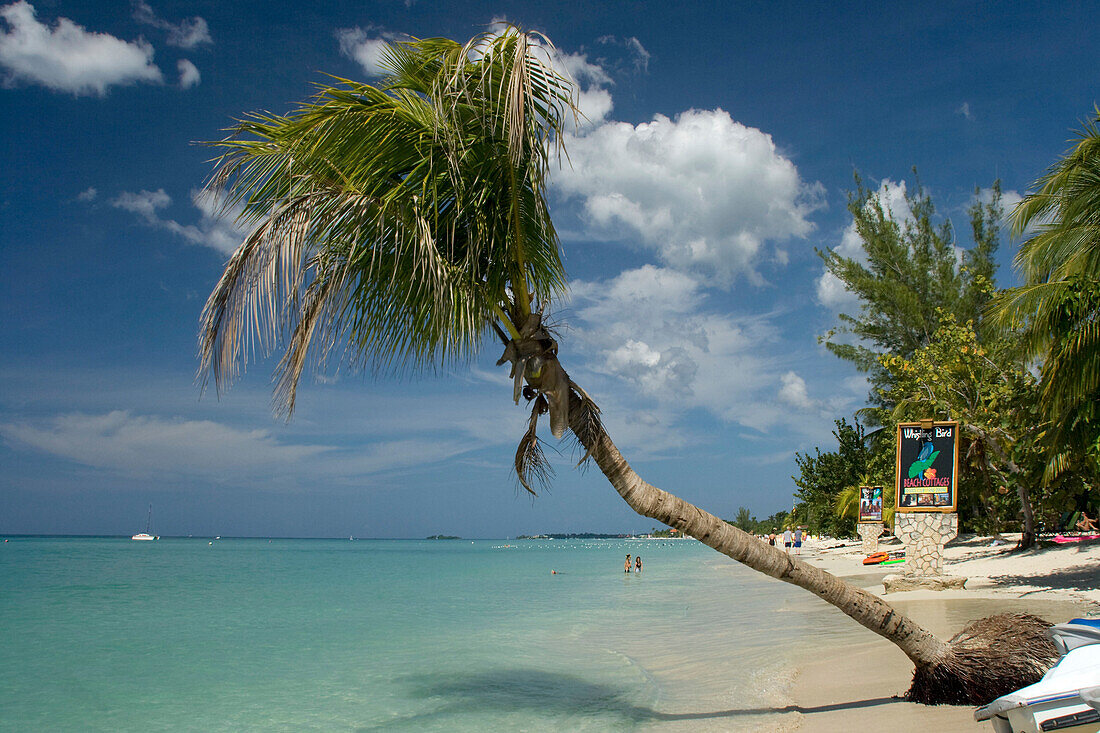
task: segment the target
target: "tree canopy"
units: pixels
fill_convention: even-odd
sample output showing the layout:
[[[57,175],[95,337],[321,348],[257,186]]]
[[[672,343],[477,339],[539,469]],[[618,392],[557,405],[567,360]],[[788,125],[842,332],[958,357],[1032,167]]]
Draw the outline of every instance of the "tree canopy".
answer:
[[[1100,347],[1100,108],[1080,132],[1075,145],[1036,182],[1035,191],[1027,196],[1012,214],[1015,233],[1028,236],[1014,259],[1025,284],[1008,290],[998,298],[993,311],[1002,326],[1018,330],[1029,356],[1041,364],[1043,413],[1053,426],[1047,438],[1048,480],[1070,469],[1086,472],[1094,482],[1100,477]]]

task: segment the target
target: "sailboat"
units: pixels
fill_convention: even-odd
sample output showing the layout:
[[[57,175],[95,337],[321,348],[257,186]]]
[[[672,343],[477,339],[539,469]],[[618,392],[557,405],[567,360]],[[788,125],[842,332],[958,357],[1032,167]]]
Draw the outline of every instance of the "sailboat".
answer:
[[[150,532],[152,505],[150,503],[147,519],[146,532],[136,534],[131,537],[132,540],[141,541],[147,541],[158,540],[160,536],[153,536]]]

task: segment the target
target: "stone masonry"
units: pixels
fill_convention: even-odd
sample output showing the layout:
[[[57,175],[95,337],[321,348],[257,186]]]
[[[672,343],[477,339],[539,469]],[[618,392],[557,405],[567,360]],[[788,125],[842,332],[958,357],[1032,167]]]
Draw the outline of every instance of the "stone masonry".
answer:
[[[878,539],[882,533],[883,527],[881,522],[876,522],[872,523],[858,523],[858,533],[862,540],[862,551],[865,556],[870,555],[878,551]]]
[[[906,558],[904,576],[942,576],[943,546],[957,535],[958,525],[958,517],[956,513],[930,512],[926,513],[910,512],[897,512],[895,516],[895,526],[894,533],[906,547]]]

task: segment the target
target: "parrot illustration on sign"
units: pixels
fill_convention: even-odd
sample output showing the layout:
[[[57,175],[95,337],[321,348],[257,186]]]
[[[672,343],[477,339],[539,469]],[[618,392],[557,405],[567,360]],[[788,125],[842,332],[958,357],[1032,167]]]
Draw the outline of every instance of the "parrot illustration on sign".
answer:
[[[910,467],[908,473],[908,478],[917,478],[925,475],[926,471],[930,470],[940,451],[933,450],[933,444],[931,440],[926,440],[923,444],[915,462]]]

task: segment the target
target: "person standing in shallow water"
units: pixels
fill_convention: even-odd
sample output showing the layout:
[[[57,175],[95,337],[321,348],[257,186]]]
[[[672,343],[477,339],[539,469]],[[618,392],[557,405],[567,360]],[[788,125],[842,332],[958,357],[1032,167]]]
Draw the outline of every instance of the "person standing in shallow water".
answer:
[[[637,556],[635,561],[634,572],[637,573],[641,573],[643,569],[642,557]]]
[[[630,573],[632,570],[631,555],[627,554],[625,559],[624,570],[625,573]]]

